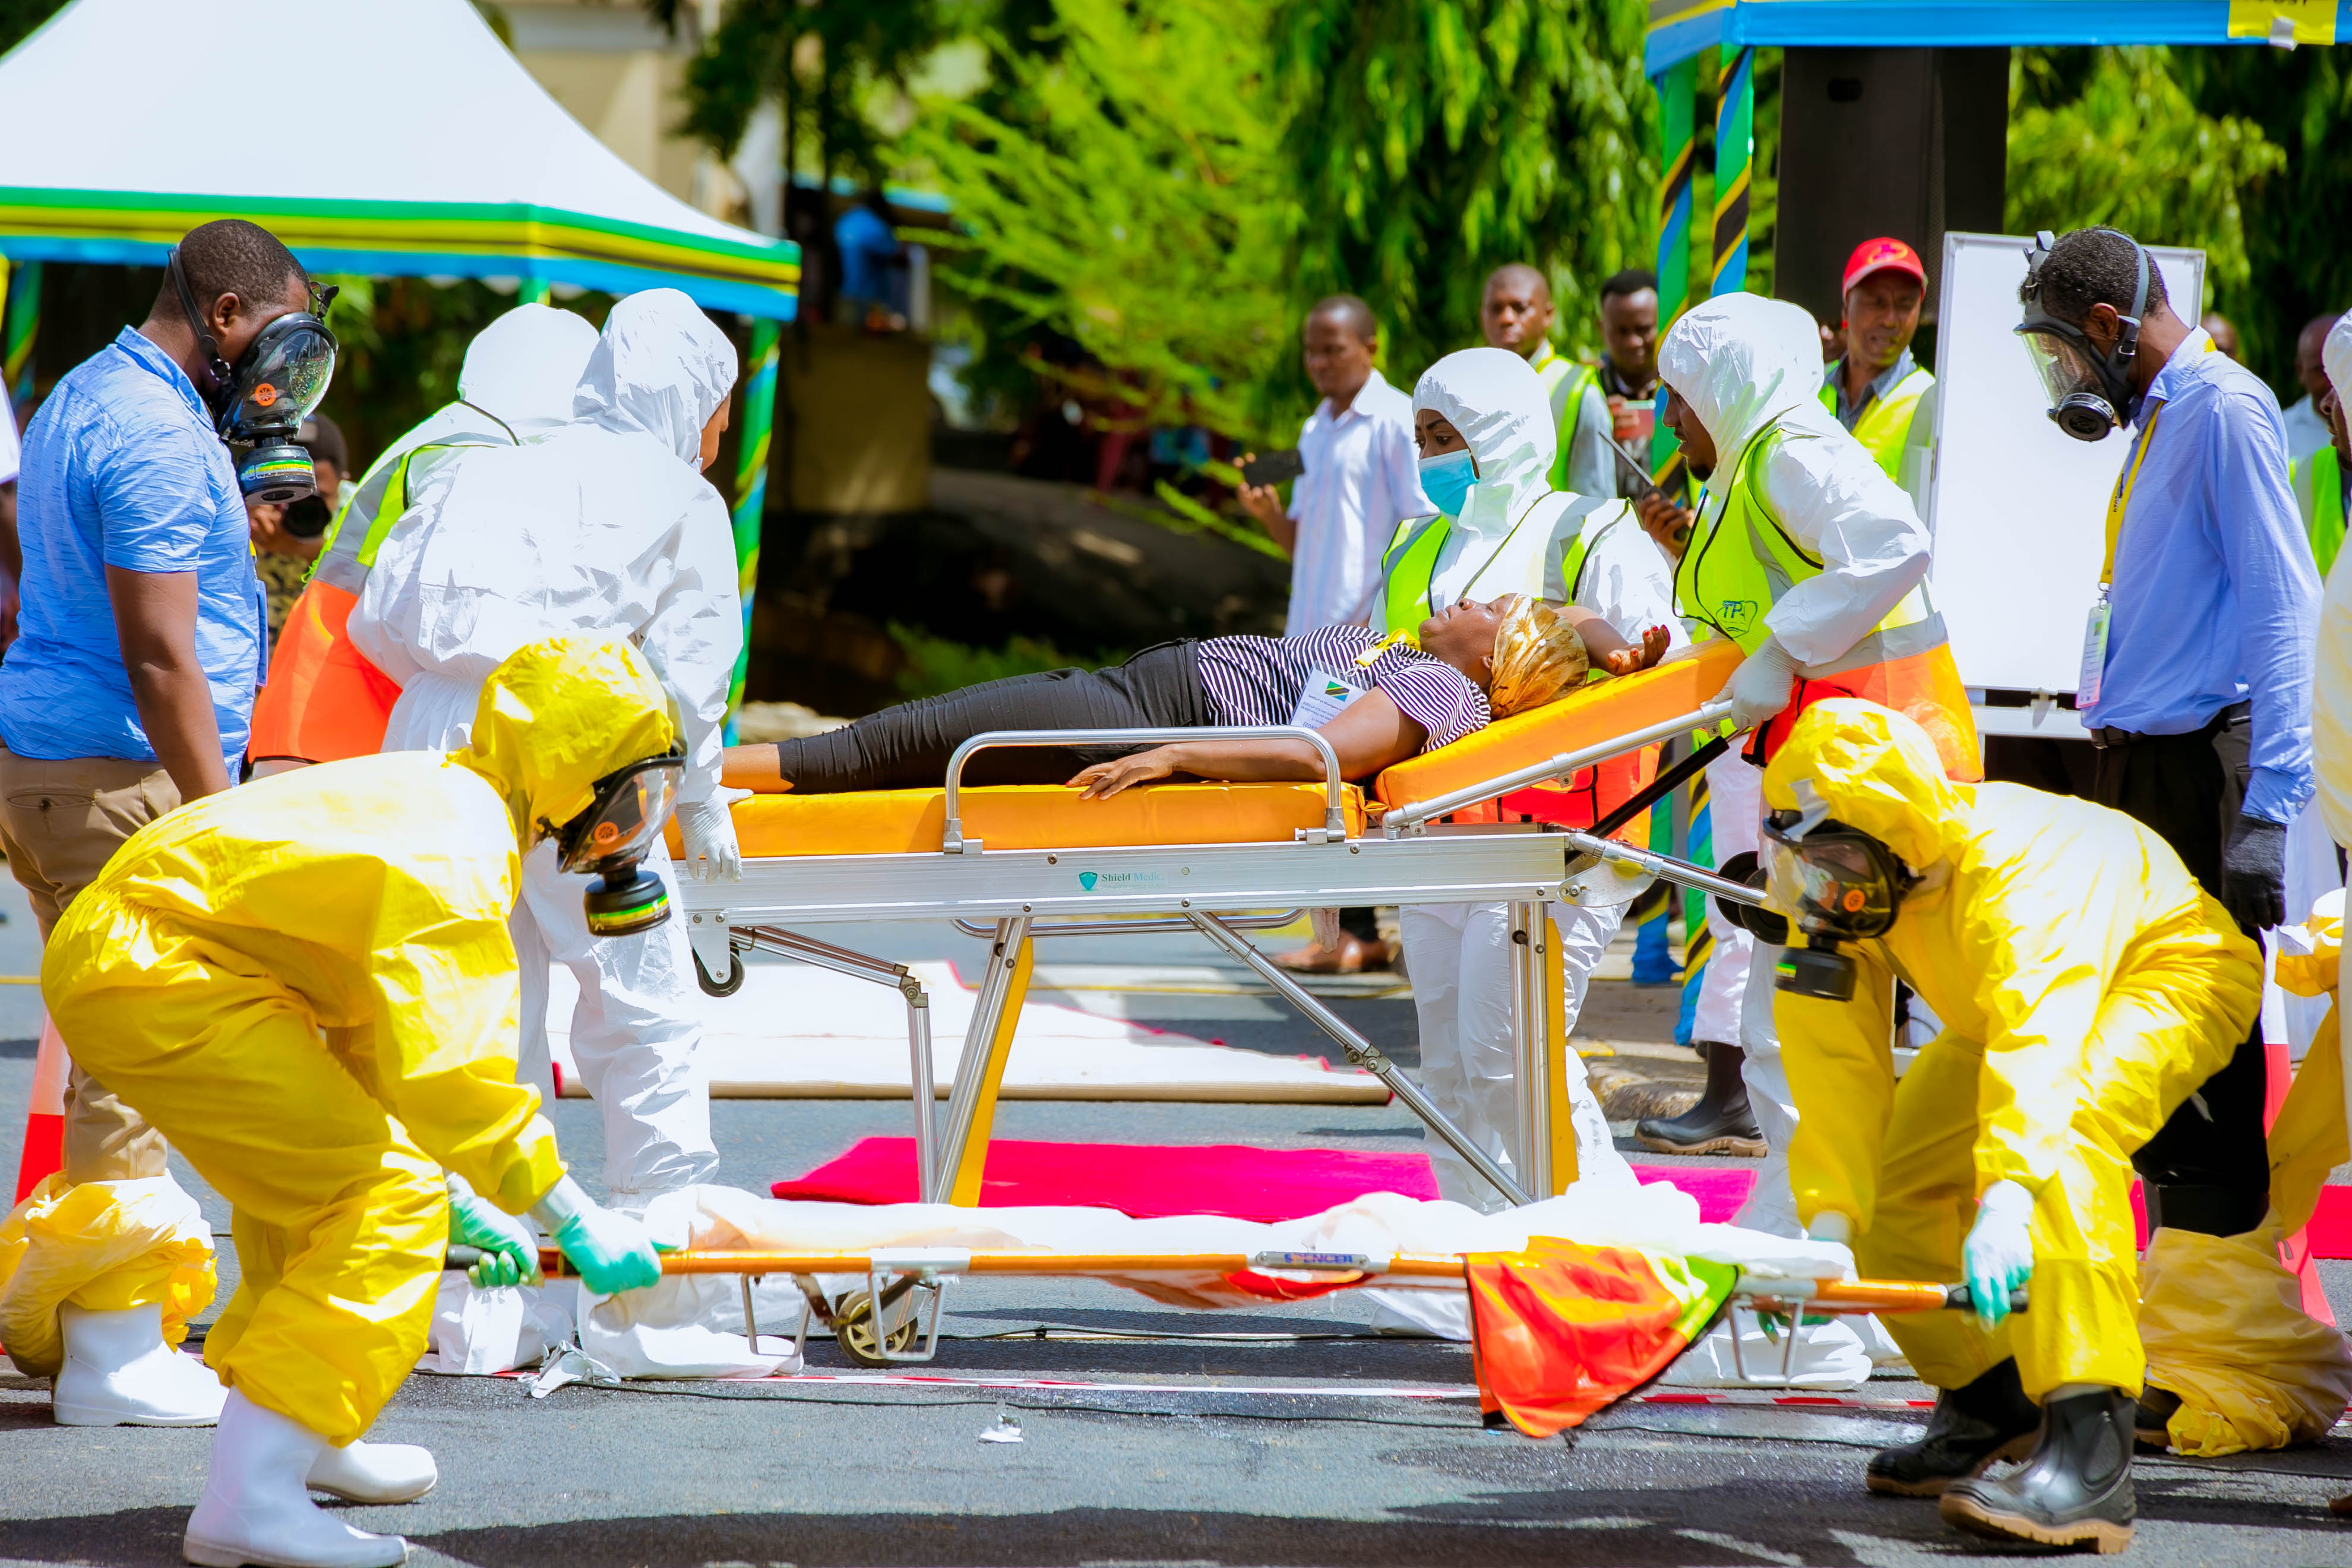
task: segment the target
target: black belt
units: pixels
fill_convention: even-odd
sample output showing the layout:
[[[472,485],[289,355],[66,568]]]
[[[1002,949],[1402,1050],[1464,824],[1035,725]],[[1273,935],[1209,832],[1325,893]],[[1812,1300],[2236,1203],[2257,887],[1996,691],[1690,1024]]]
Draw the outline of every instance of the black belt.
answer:
[[[2089,727],[2088,733],[2093,744],[2100,750],[2116,749],[2142,742],[2185,740],[2211,735],[2230,723],[2250,718],[2251,701],[2233,704],[2219,710],[2208,723],[2197,731],[2169,734],[2149,734],[2106,727]]]

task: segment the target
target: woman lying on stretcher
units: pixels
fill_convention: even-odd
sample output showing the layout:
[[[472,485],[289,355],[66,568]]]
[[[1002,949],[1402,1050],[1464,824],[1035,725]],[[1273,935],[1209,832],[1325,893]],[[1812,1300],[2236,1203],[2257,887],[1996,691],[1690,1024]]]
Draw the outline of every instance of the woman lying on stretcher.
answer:
[[[834,793],[940,786],[951,752],[969,738],[989,731],[1298,725],[1318,729],[1336,751],[1343,774],[1353,781],[1464,737],[1499,717],[1548,702],[1587,679],[1589,665],[1620,676],[1654,665],[1668,646],[1665,628],[1651,628],[1634,644],[1592,612],[1516,595],[1454,605],[1421,624],[1418,647],[1382,641],[1364,626],[1328,627],[1297,637],[1232,637],[1159,644],[1107,670],[1066,669],[1009,678],[883,710],[832,732],[779,742],[736,745],[725,754],[724,783],[761,792]],[[1313,781],[1325,777],[1319,752],[1305,740],[1282,738],[1194,740],[1138,751],[1118,747],[989,749],[971,757],[963,775],[967,784],[1068,783],[1100,799],[1135,784],[1177,776],[1222,781]]]

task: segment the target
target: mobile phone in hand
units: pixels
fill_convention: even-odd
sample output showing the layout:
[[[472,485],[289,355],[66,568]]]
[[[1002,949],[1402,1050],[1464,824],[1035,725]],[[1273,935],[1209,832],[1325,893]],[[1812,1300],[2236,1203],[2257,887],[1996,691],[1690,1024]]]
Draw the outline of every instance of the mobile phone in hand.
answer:
[[[1240,471],[1245,482],[1254,488],[1270,486],[1298,478],[1303,474],[1303,458],[1296,447],[1276,452],[1256,455],[1240,468]]]

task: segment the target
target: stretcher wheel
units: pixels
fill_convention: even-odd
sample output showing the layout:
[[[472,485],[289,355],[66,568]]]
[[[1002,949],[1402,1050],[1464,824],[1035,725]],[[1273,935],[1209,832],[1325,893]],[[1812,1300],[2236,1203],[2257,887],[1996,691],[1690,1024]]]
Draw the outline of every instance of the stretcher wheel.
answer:
[[[698,952],[693,954],[698,984],[705,994],[716,997],[730,996],[740,989],[745,978],[745,969],[739,955],[730,946],[728,956],[729,971],[724,980],[714,980],[703,964]]]
[[[845,1295],[835,1310],[834,1325],[836,1341],[845,1354],[856,1364],[871,1367],[884,1367],[893,1363],[877,1350],[870,1295],[863,1290]],[[918,1326],[914,1314],[909,1313],[888,1335],[888,1350],[901,1354],[910,1350],[916,1340]]]

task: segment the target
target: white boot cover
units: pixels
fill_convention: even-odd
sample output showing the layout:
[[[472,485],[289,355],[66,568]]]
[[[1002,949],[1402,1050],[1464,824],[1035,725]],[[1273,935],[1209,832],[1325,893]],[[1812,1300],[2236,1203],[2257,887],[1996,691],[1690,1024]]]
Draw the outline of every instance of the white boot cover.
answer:
[[[257,1405],[232,1390],[221,1413],[206,1488],[189,1522],[184,1541],[184,1557],[205,1568],[398,1568],[407,1561],[407,1542],[400,1536],[369,1534],[344,1525],[312,1503],[304,1482],[327,1446],[321,1437],[283,1415]]]
[[[219,1417],[227,1392],[204,1363],[172,1349],[163,1337],[160,1302],[120,1310],[92,1311],[67,1304],[58,1308],[59,1326],[67,1357],[53,1384],[53,1414],[58,1424],[82,1426],[198,1426],[213,1425]]]
[[[412,1502],[428,1493],[437,1482],[437,1467],[430,1451],[421,1446],[356,1441],[343,1447],[327,1447],[310,1468],[307,1486],[357,1504],[389,1504]]]

